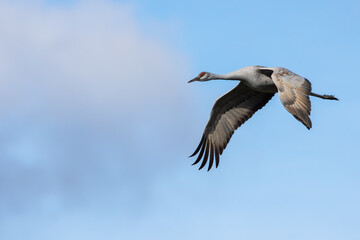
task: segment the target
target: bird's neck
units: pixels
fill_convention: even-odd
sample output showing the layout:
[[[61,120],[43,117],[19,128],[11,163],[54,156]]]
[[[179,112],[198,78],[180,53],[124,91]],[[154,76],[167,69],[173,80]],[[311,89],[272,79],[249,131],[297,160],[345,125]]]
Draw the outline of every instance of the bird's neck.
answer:
[[[212,74],[212,79],[216,79],[231,80],[235,80],[240,81],[245,79],[245,75],[244,77],[241,73],[230,72],[232,73],[222,74]]]

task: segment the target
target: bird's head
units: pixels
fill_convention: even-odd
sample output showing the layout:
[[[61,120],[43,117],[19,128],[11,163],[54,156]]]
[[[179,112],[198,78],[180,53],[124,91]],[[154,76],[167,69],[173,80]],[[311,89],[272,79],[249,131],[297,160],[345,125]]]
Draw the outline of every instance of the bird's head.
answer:
[[[188,82],[189,83],[196,81],[208,81],[212,79],[211,77],[213,76],[209,73],[207,72],[201,72],[198,76]]]

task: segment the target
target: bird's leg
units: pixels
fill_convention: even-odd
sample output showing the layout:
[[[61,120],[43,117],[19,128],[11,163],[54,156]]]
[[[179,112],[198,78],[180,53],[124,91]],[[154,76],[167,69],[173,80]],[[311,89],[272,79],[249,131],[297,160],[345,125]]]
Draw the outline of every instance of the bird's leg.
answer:
[[[332,95],[321,95],[314,93],[313,94],[311,91],[310,96],[312,96],[324,99],[333,100],[340,100]]]

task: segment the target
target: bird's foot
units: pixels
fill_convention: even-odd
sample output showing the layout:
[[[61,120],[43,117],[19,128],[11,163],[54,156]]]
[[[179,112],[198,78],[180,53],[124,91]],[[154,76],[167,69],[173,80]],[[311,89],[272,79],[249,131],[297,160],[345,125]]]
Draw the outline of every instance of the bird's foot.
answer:
[[[323,95],[323,97],[322,95],[323,99],[335,100],[339,100],[339,99],[332,95]]]

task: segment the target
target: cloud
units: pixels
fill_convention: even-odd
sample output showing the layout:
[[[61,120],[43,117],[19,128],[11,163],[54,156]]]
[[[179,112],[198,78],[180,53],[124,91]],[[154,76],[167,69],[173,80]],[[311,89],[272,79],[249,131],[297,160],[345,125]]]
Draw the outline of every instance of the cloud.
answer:
[[[188,75],[186,56],[160,39],[143,33],[141,23],[136,20],[133,7],[109,2],[85,2],[63,7],[53,7],[43,4],[27,4],[0,2],[0,30],[2,34],[0,41],[0,188],[1,195],[0,208],[11,215],[14,211],[27,212],[37,209],[41,212],[83,204],[91,199],[106,199],[111,198],[124,204],[139,199],[146,201],[148,184],[162,174],[173,169],[179,159],[185,157],[184,137],[189,130],[186,116],[190,114],[187,109],[191,97],[185,88]],[[167,28],[153,30],[166,35]],[[102,203],[95,206],[104,207]]]

